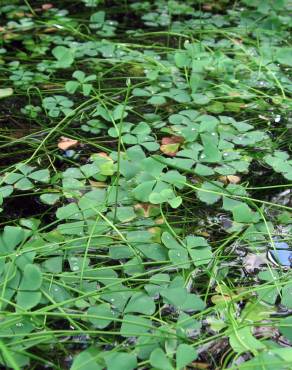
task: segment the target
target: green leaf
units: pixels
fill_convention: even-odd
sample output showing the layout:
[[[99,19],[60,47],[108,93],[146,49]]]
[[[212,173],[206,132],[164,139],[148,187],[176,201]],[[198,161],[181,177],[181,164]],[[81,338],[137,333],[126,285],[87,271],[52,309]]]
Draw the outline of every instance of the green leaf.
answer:
[[[282,289],[282,295],[281,304],[282,304],[288,308],[288,309],[292,309],[292,283],[287,283]]]
[[[188,253],[185,249],[181,248],[182,249],[173,249],[169,251],[169,258],[173,265],[178,268],[182,268],[186,269],[190,267],[190,261],[189,263]]]
[[[176,52],[174,56],[175,62],[177,67],[181,68],[185,67],[189,67],[191,62],[191,59],[188,54],[184,51],[179,51],[181,52]]]
[[[248,205],[244,204],[246,203],[241,203],[240,205],[236,205],[236,206],[232,208],[232,210],[234,221],[241,223],[251,223],[259,221],[259,215],[251,210]]]
[[[29,190],[34,188],[34,184],[27,178],[24,177],[18,181],[18,182],[13,186],[17,189],[25,191],[25,190]]]
[[[161,291],[161,296],[165,299],[166,303],[168,303],[178,307],[184,303],[186,301],[187,297],[187,293],[186,289],[181,287],[176,287],[178,288],[166,288],[162,290]]]
[[[188,294],[186,300],[180,304],[180,305],[178,308],[184,311],[202,311],[206,306],[204,302],[195,294]]]
[[[80,84],[76,81],[67,81],[65,85],[65,90],[70,94],[74,94],[78,88]]]
[[[149,201],[153,204],[160,204],[168,201],[174,198],[173,195],[174,194],[172,189],[164,189],[160,192],[152,192],[149,197]],[[175,201],[174,203],[176,203]]]
[[[24,269],[22,280],[20,286],[20,290],[34,291],[39,289],[41,287],[42,283],[42,275],[40,269],[35,265],[31,264],[27,264]]]
[[[133,207],[118,207],[117,210],[117,218],[122,222],[128,222],[136,218],[136,215],[134,211]]]
[[[105,354],[106,369],[109,370],[121,370],[121,366],[123,370],[133,370],[137,368],[137,360],[135,354],[131,353],[115,352],[111,352],[113,353]]]
[[[88,315],[93,315],[98,317],[94,318],[95,317],[88,317],[88,319],[95,327],[99,329],[103,329],[107,327],[117,315],[115,314],[111,308],[110,304],[106,303],[95,306],[91,307],[90,307],[87,312]],[[98,316],[103,317],[105,318],[99,318]]]
[[[4,186],[0,187],[0,197],[4,198],[10,196],[13,192],[13,186],[9,185]]]
[[[17,294],[16,299],[16,303],[22,308],[26,310],[28,310],[34,307],[39,304],[40,301],[42,296],[41,292],[31,291],[19,291]]]
[[[290,47],[281,47],[283,48],[279,48],[276,53],[276,57],[277,61],[281,63],[282,64],[287,65],[291,67],[292,67],[292,48]]]
[[[172,208],[176,209],[177,208],[181,205],[182,201],[182,197],[178,196],[169,200],[168,201],[168,202]]]
[[[39,182],[48,183],[50,179],[50,174],[48,169],[43,169],[45,170],[39,170],[32,173],[28,175],[29,178]]]
[[[79,235],[79,236],[83,235],[84,227],[84,221],[78,221],[80,222],[76,222],[66,223],[58,225],[57,229],[61,234],[66,235]]]
[[[238,353],[244,353],[249,351],[253,353],[254,353],[255,350],[261,350],[265,349],[265,345],[260,341],[255,338],[252,334],[252,330],[251,327],[246,326],[246,327],[239,328],[234,331],[229,337],[230,344],[233,350]]]
[[[118,246],[111,245],[109,249],[109,255],[111,259],[118,260],[126,258],[130,258],[133,257],[134,253],[132,249],[130,247],[121,245],[116,245]]]
[[[214,181],[212,183],[208,182],[204,182],[201,186],[201,190],[197,191],[197,195],[200,200],[205,203],[209,204],[213,204],[217,202],[221,197],[221,194],[214,194],[213,192],[217,193],[221,193],[222,191],[222,186],[223,186],[220,182]]]
[[[166,103],[166,100],[164,96],[156,95],[153,96],[147,100],[147,103],[152,105],[157,106],[162,105]]]
[[[127,337],[138,336],[147,333],[151,328],[151,321],[140,316],[137,316],[128,314],[124,316],[120,331],[120,333],[123,337]]]
[[[200,266],[206,264],[207,264],[212,260],[213,256],[210,246],[206,248],[198,248],[189,250],[189,253],[192,260],[195,266]]]
[[[99,365],[97,362],[97,357],[99,353],[99,350],[95,348],[91,348],[81,352],[75,357],[74,358],[72,366],[71,365],[70,370],[101,370],[105,367],[103,365]]]
[[[153,368],[161,370],[172,370],[174,369],[170,361],[167,357],[166,355],[161,348],[156,348],[151,354],[150,359],[150,363],[153,367]]]
[[[125,273],[129,275],[134,275],[143,273],[145,271],[144,266],[140,258],[141,257],[134,257],[134,258],[125,263],[123,267]]]
[[[67,68],[71,66],[74,61],[74,59],[73,52],[68,48],[64,46],[56,46],[52,51],[53,56],[54,56],[57,60],[56,64],[57,68]]]
[[[182,249],[182,245],[176,241],[176,239],[168,232],[163,232],[161,239],[163,243],[167,248],[172,249],[176,249],[180,250]]]
[[[185,344],[180,344],[177,349],[176,356],[176,364],[177,369],[182,369],[196,359],[198,355],[194,348],[189,345]]]
[[[0,253],[3,254],[9,253],[13,252],[13,251],[17,245],[25,239],[25,235],[24,231],[21,227],[9,226],[5,226],[2,234],[0,240]]]
[[[76,203],[71,203],[67,205],[59,208],[58,209],[56,213],[56,217],[60,220],[69,219],[73,219],[78,220],[82,219],[82,215]]]
[[[195,173],[201,176],[210,176],[214,174],[214,170],[211,168],[207,166],[201,164],[197,164],[194,171],[195,171]]]
[[[93,87],[91,84],[82,84],[82,91],[84,96],[89,96],[91,91]]]
[[[149,359],[151,352],[159,346],[158,339],[154,337],[150,337],[142,336],[138,338],[136,346],[137,354],[138,357],[143,360]]]
[[[57,193],[45,193],[47,194],[43,194],[40,196],[40,200],[44,203],[49,205],[53,205],[60,199],[61,195]]]
[[[291,317],[287,317],[281,320],[279,324],[279,329],[282,335],[284,335],[288,340],[292,341],[292,317],[290,316]]]
[[[212,136],[213,132],[212,134],[206,134],[200,134],[204,148],[204,154],[199,158],[205,162],[213,163],[218,162],[220,162],[222,158],[222,154],[219,150],[217,145],[218,139],[216,139],[216,135]]]
[[[59,256],[57,257],[53,257],[46,259],[42,265],[45,270],[49,272],[57,274],[62,272],[63,261],[63,257]]]
[[[82,71],[79,70],[75,71],[72,75],[72,77],[76,78],[80,83],[83,83],[85,78],[85,73]]]
[[[291,354],[291,348],[271,348],[270,350],[260,353],[256,356],[249,360],[240,364],[238,368],[240,370],[259,370],[266,369],[264,370],[284,369],[288,369],[287,370],[291,368],[292,361]]]
[[[152,315],[155,311],[155,304],[152,298],[143,293],[137,293],[134,294],[131,298],[124,311],[126,313],[132,312],[139,313],[146,315]]]

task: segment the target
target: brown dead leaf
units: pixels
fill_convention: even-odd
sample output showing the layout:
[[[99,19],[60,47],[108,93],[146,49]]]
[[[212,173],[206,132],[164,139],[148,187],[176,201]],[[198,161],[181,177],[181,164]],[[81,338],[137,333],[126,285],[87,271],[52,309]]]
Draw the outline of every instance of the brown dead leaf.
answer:
[[[258,117],[264,120],[269,121],[270,121],[270,118],[263,115],[258,115]]]
[[[243,43],[242,39],[234,39],[232,40],[234,44],[239,45],[241,45]]]
[[[180,136],[172,135],[174,136],[167,137],[163,137],[161,141],[161,144],[164,145],[170,144],[181,143],[184,141],[184,138]]]
[[[197,229],[196,234],[207,238],[211,236],[210,235],[207,231],[202,231],[198,230]]]
[[[47,4],[43,4],[42,7],[43,10],[48,10],[52,8],[53,6],[53,4],[49,3],[45,3]]]
[[[236,175],[229,175],[225,176],[221,176],[219,177],[219,181],[223,182],[225,184],[237,184],[241,181],[241,177]]]
[[[18,11],[20,12],[16,12],[12,15],[16,18],[23,18],[26,14],[24,12]]]
[[[148,232],[152,234],[152,238],[151,238],[153,242],[160,243],[161,241],[161,228],[159,227],[153,227],[146,230],[148,231]]]
[[[45,89],[50,90],[55,89],[61,86],[58,84],[44,84],[42,85],[41,85],[43,89]]]
[[[191,365],[193,369],[202,369],[207,370],[205,369],[210,369],[210,368],[209,364],[202,362],[193,362]]]
[[[78,145],[80,141],[76,140],[62,136],[61,136],[59,141],[58,144],[58,148],[64,151],[68,150],[69,149]]]
[[[225,295],[213,295],[211,298],[212,303],[215,304],[220,304],[228,302],[232,300],[233,299],[229,296]]]
[[[50,27],[46,28],[42,31],[45,33],[53,33],[58,31],[59,30],[55,27]]]
[[[160,225],[164,224],[164,220],[161,216],[159,219],[158,217],[155,221],[155,224]]]
[[[213,9],[213,5],[211,4],[203,4],[202,7],[205,11],[211,11]]]
[[[10,40],[18,38],[20,36],[19,34],[7,31],[3,36],[3,39],[6,40]]]
[[[160,149],[162,152],[168,156],[174,157],[178,151],[182,142],[184,141],[184,138],[180,136],[175,136],[174,134],[173,136],[167,137],[162,138]]]
[[[232,91],[228,92],[228,95],[234,97],[240,97],[241,95],[241,93],[237,91]]]
[[[97,181],[89,180],[90,185],[95,188],[106,188],[108,186],[105,182],[101,182]]]
[[[148,203],[139,203],[135,205],[134,204],[134,208],[136,211],[140,211],[144,217],[148,217],[150,216],[150,212],[153,207],[154,206]]]
[[[111,160],[113,159],[105,152],[100,152],[95,155],[97,155],[104,158]]]

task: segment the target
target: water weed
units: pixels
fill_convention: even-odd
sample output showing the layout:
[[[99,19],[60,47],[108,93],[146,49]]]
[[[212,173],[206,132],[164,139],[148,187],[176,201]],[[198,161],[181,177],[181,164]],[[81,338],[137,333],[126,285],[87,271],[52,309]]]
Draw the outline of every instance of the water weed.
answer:
[[[292,177],[291,140],[291,20],[288,15],[292,5],[288,0],[270,1],[254,0],[228,1],[166,0],[144,1],[86,0],[70,2],[14,1],[1,5],[0,86],[1,109],[0,244],[0,363],[3,368],[22,369],[120,370],[149,369],[290,369],[292,364],[291,308],[291,183]]]

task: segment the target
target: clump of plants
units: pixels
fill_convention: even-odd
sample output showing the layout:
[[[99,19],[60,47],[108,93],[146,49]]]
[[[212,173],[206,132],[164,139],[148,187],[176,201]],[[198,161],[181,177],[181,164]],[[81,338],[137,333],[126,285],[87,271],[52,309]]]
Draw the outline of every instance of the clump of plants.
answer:
[[[75,5],[27,1],[1,5],[0,86],[1,111],[0,244],[1,306],[0,329],[0,363],[3,368],[22,369],[133,369],[290,369],[292,363],[291,336],[291,194],[292,160],[290,154],[292,48],[290,42],[289,1],[186,1],[169,0],[112,2],[110,7],[103,1],[84,0]]]

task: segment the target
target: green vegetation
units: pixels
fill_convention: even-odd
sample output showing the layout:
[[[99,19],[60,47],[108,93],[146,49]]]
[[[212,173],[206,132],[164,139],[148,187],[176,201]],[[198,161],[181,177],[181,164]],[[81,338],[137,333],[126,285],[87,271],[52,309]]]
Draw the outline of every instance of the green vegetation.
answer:
[[[185,369],[288,369],[292,368],[292,331],[291,232],[291,200],[292,160],[289,154],[291,143],[291,97],[292,91],[291,2],[287,0],[200,1],[196,0],[115,1],[109,0],[55,1],[51,4],[33,0],[15,1],[0,5],[0,100],[0,164],[1,168],[0,185],[0,282],[0,366],[5,369],[112,370],[156,369],[160,370]]]

